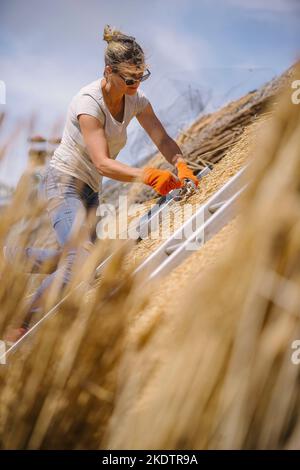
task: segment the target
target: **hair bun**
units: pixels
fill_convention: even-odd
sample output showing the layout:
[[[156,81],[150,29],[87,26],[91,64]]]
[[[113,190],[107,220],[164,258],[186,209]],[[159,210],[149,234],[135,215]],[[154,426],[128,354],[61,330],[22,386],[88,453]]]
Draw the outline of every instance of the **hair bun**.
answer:
[[[120,31],[115,28],[113,28],[109,25],[108,24],[104,26],[103,39],[104,40],[108,43],[112,42],[113,41],[126,41],[133,42],[135,41],[135,37],[129,36],[124,34]]]
[[[103,35],[103,40],[104,40],[108,43],[112,41],[114,37],[114,32],[112,28],[108,25],[109,24],[105,25]]]

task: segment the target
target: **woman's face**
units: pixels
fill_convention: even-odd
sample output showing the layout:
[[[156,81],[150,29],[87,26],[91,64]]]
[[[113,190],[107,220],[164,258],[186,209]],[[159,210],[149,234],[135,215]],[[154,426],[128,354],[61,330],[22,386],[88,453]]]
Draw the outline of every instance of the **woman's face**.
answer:
[[[111,66],[106,66],[105,70],[107,74],[107,78],[113,85],[116,88],[121,92],[125,94],[131,95],[135,94],[140,84],[140,81],[137,81],[132,84],[126,84],[125,79],[136,79],[143,76],[144,71],[144,67],[138,67],[132,64],[120,64],[115,72],[112,70]]]

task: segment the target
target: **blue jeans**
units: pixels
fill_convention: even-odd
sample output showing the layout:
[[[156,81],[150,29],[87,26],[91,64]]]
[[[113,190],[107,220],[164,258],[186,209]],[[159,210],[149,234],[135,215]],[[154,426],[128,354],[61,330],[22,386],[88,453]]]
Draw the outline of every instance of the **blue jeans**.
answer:
[[[41,308],[39,302],[42,295],[49,287],[57,275],[62,269],[62,281],[61,290],[70,281],[72,273],[72,267],[75,260],[79,259],[84,261],[89,254],[89,250],[93,245],[97,237],[96,230],[96,224],[98,219],[96,216],[96,211],[99,204],[98,193],[81,180],[58,170],[48,165],[39,186],[39,194],[47,200],[47,211],[56,234],[57,241],[60,246],[60,250],[30,247],[26,247],[26,256],[34,259],[35,266],[38,266],[50,258],[59,256],[64,246],[69,239],[78,223],[81,228],[84,223],[86,227],[88,235],[86,241],[80,244],[80,247],[72,247],[70,244],[63,266],[57,269],[46,277],[33,295],[24,321],[23,326],[27,327],[34,313],[40,312]],[[92,217],[91,225],[86,225],[88,221],[87,216]]]

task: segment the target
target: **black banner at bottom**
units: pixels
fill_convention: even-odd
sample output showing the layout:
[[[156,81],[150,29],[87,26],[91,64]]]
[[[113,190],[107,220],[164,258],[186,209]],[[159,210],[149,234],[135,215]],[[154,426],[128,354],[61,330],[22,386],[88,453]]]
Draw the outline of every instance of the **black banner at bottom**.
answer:
[[[1,467],[6,464],[13,464],[30,465],[31,470],[35,465],[52,467],[57,464],[64,465],[72,465],[79,467],[97,468],[100,466],[103,468],[113,465],[120,465],[125,468],[135,468],[146,465],[184,465],[191,469],[199,466],[205,468],[209,465],[221,463],[223,465],[226,463],[242,465],[270,463],[299,463],[300,451],[234,451],[207,451],[189,450],[183,451],[161,450],[106,450],[92,451],[76,450],[72,451],[58,450],[49,450],[45,451],[41,450],[20,450],[12,451],[9,450],[5,451],[0,451],[0,463]]]

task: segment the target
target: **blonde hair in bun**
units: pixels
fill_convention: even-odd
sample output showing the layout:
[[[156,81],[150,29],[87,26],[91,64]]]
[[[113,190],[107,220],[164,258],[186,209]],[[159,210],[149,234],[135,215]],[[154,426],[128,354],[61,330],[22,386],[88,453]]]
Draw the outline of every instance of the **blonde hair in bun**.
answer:
[[[135,38],[124,34],[120,31],[113,27],[112,28],[109,24],[105,25],[103,35],[103,40],[104,40],[108,43],[115,41],[115,42],[125,40],[134,40]]]
[[[126,72],[126,64],[135,66],[141,70],[145,70],[145,58],[143,50],[140,45],[136,42],[134,37],[126,35],[119,30],[107,24],[104,28],[103,35],[103,40],[107,42],[107,45],[105,53],[105,65],[110,65],[111,67],[120,71]],[[131,70],[129,66],[127,70]]]

